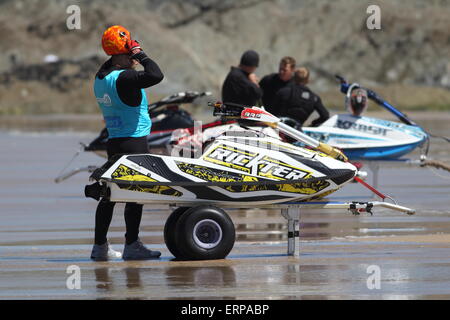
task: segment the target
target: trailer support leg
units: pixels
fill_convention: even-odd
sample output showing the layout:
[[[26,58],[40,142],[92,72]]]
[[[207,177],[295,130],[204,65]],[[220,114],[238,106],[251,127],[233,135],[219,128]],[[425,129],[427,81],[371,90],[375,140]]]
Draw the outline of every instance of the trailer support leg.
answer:
[[[296,246],[296,242],[299,237],[299,228],[300,208],[286,208],[281,210],[282,216],[286,219],[288,224],[288,243],[287,254],[290,256],[299,256],[299,246]]]

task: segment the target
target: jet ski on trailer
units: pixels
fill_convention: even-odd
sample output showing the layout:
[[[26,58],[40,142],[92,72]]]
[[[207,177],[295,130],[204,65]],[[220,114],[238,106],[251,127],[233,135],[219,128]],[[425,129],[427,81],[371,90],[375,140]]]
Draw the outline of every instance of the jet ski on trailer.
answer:
[[[226,212],[217,206],[230,207],[279,206],[289,222],[290,237],[298,234],[295,230],[298,219],[294,212],[300,205],[325,196],[341,188],[355,177],[357,170],[339,150],[317,141],[279,121],[279,119],[260,108],[217,103],[214,114],[227,118],[239,118],[267,123],[293,138],[319,151],[297,147],[261,133],[255,135],[254,131],[231,133],[216,138],[197,159],[150,154],[116,156],[94,172],[91,177],[98,182],[85,187],[85,195],[98,200],[102,197],[114,202],[131,202],[143,204],[156,203],[165,203],[177,207],[165,223],[164,234],[166,245],[176,258],[186,260],[219,259],[226,257],[233,247],[235,239],[234,225]],[[352,203],[347,207],[355,213],[370,211],[374,204]],[[321,203],[319,208],[342,208],[343,204]],[[407,208],[386,204],[392,208],[410,213],[414,212]],[[292,253],[292,241],[289,241],[288,253]]]

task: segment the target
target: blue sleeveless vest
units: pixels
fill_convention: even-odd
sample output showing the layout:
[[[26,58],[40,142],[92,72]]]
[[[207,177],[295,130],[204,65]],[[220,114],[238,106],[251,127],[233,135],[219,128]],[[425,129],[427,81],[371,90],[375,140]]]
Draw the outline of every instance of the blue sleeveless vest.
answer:
[[[150,134],[151,122],[148,112],[148,104],[145,91],[141,88],[142,100],[140,105],[135,107],[127,105],[121,101],[116,88],[116,82],[118,77],[123,70],[115,70],[110,73],[103,79],[96,78],[94,84],[94,92],[100,108],[101,108],[108,132],[110,138],[133,137],[141,137]]]

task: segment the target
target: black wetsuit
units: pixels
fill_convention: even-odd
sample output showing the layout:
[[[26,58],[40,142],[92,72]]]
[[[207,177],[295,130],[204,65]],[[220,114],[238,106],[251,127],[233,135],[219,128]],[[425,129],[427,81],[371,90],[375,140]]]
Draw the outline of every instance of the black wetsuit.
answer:
[[[281,80],[277,72],[267,75],[262,78],[259,84],[261,88],[263,93],[262,98],[262,104],[267,111],[277,116],[281,115],[280,114],[280,108],[277,104],[276,99],[276,95],[279,90],[293,83],[292,80],[286,81]]]
[[[137,55],[139,62],[144,66],[144,71],[138,71],[131,69],[123,71],[119,76],[116,82],[116,88],[120,99],[124,103],[130,106],[137,107],[141,104],[142,98],[141,89],[155,85],[162,81],[164,76],[156,63],[142,52]],[[118,154],[131,154],[148,153],[147,136],[137,138],[133,137],[117,138],[109,139],[107,143],[107,148],[108,158]],[[107,233],[112,219],[115,203],[105,199],[101,199],[97,207],[95,221],[95,243],[102,246],[107,240]],[[124,212],[126,227],[126,232],[125,236],[127,244],[131,244],[138,239],[139,230],[142,214],[142,205],[134,203],[126,203]],[[101,67],[96,76],[102,79],[111,72],[120,68],[116,67],[111,64],[111,60],[107,60]]]
[[[329,113],[322,103],[320,98],[307,87],[299,84],[293,84],[280,90],[279,90],[276,96],[276,103],[279,107],[281,111],[280,115],[290,117],[300,122],[302,125],[315,110],[319,113],[319,117],[312,122],[312,126],[318,126],[329,118]]]
[[[248,73],[241,69],[236,67],[232,67],[226,78],[223,84],[222,91],[222,100],[224,103],[228,102],[240,104],[248,106],[255,106],[262,95],[261,89],[254,83],[248,79]]]

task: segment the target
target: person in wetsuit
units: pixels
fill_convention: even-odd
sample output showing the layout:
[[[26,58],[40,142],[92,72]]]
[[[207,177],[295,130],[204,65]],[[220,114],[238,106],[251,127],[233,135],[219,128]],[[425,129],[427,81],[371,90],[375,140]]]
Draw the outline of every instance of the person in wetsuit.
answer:
[[[102,46],[104,50],[111,58],[102,65],[95,78],[94,87],[94,92],[99,106],[102,111],[109,137],[107,144],[108,159],[117,154],[131,154],[148,153],[147,138],[151,128],[151,122],[148,112],[148,101],[144,89],[158,84],[164,77],[158,65],[143,52],[138,42],[132,39],[128,30],[121,26],[112,26],[105,31],[102,38]],[[107,239],[107,233],[112,219],[115,203],[103,198],[98,204],[95,219],[95,242],[91,255],[92,260],[100,261],[121,257],[125,260],[140,260],[158,258],[162,253],[150,250],[143,245],[138,236],[142,213],[142,205],[134,203],[126,203],[124,212],[126,228],[125,243],[123,255],[111,248]],[[144,71],[133,70],[139,63],[144,67]]]
[[[294,73],[294,82],[293,84],[278,91],[276,95],[276,103],[280,108],[281,112],[281,116],[290,117],[297,121],[302,125],[314,111],[318,112],[319,118],[312,121],[312,126],[317,126],[329,119],[329,112],[323,105],[320,97],[313,92],[306,86],[309,82],[309,70],[303,67],[298,69]]]
[[[258,53],[252,50],[247,50],[241,57],[240,63],[238,67],[232,66],[222,86],[222,102],[227,103],[227,102],[250,106],[255,106],[258,102],[262,95],[262,92],[258,83],[259,80],[254,73],[259,65],[259,57]]]
[[[281,89],[293,83],[292,79],[296,64],[296,60],[292,57],[286,56],[280,60],[278,73],[274,73],[264,76],[259,83],[261,88],[263,92],[262,99],[262,104],[266,110],[274,115],[279,116],[281,111],[279,106],[277,105],[276,96],[277,92]]]

